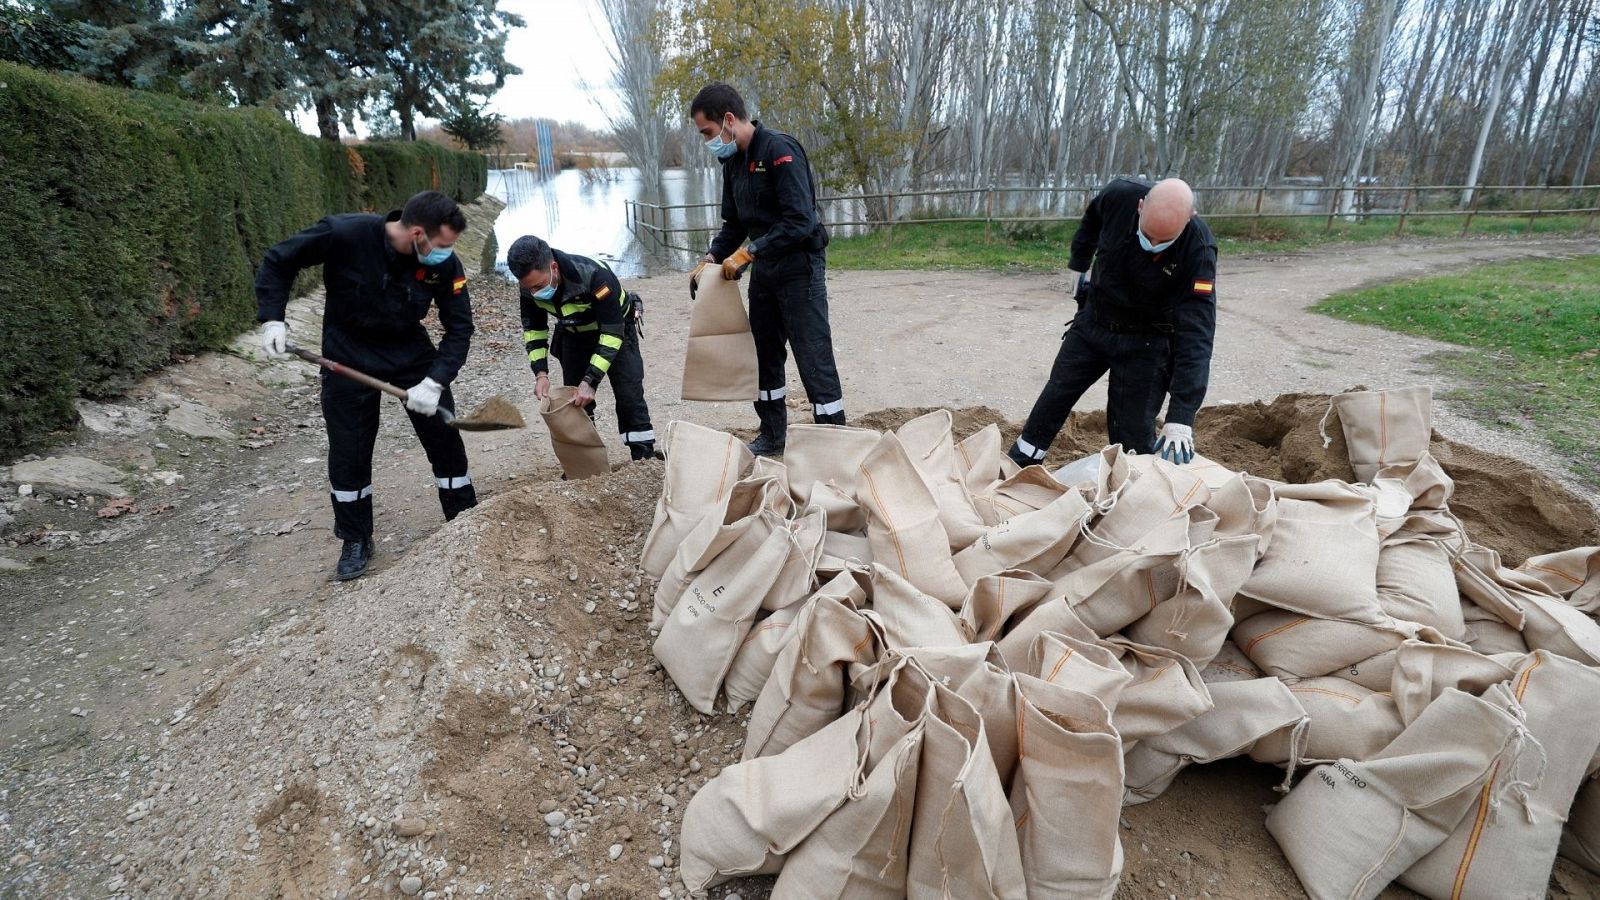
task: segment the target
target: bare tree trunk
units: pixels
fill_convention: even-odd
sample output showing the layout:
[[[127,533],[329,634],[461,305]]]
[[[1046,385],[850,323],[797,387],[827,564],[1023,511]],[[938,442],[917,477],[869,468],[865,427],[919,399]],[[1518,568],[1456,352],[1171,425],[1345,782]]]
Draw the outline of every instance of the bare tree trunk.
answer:
[[[1336,199],[1340,212],[1349,212],[1353,208],[1355,193],[1352,189],[1359,180],[1361,167],[1372,128],[1373,114],[1387,46],[1396,22],[1397,0],[1374,0],[1366,7],[1351,55],[1351,68],[1346,77],[1341,127],[1342,137],[1335,143],[1344,149],[1335,159],[1338,166],[1336,173],[1340,190]]]
[[[1527,9],[1531,6],[1519,3],[1515,0],[1508,0],[1508,25],[1504,32],[1506,39],[1498,43],[1500,47],[1499,57],[1489,89],[1489,95],[1468,169],[1460,204],[1465,207],[1471,204],[1478,181],[1485,148],[1499,109],[1511,60],[1516,54],[1514,50],[1520,40]]]

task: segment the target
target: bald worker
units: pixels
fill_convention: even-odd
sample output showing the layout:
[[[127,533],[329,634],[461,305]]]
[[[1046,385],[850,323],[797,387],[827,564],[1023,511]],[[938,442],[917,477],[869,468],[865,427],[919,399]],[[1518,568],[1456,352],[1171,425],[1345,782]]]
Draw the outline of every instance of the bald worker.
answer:
[[[1069,268],[1079,308],[1062,341],[1047,382],[1008,456],[1021,467],[1041,462],[1081,395],[1109,371],[1107,425],[1110,441],[1138,454],[1156,453],[1181,465],[1194,457],[1193,422],[1206,393],[1215,326],[1216,243],[1206,224],[1196,215],[1191,188],[1178,178],[1154,183],[1121,177],[1108,184],[1089,204],[1073,240]],[[1169,391],[1171,398],[1159,439],[1153,424]]]

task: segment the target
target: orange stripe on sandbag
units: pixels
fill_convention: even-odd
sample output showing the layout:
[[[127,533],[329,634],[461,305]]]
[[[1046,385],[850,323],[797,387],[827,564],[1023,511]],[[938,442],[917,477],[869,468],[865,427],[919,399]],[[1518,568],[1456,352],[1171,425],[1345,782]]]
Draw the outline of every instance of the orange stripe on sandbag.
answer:
[[[1309,621],[1311,617],[1302,617],[1258,636],[1251,640],[1242,650],[1248,656],[1253,648],[1263,640],[1283,633]]]
[[[1584,580],[1578,579],[1562,571],[1545,566],[1539,565],[1529,564],[1532,569],[1548,573],[1556,576],[1575,585],[1581,586],[1585,583]]]
[[[1362,698],[1328,689],[1316,687],[1303,687],[1291,686],[1289,689],[1291,693],[1315,693],[1324,694],[1342,699],[1348,700],[1357,704],[1362,703]]]
[[[867,481],[869,489],[880,510],[877,514],[883,519],[889,530],[899,561],[899,573],[909,581],[909,573],[902,544],[891,519],[882,512],[884,505],[872,475],[863,467],[858,470],[863,478]]]
[[[1460,900],[1464,887],[1490,808],[1491,792],[1501,766],[1497,761],[1481,793],[1472,832],[1462,858],[1452,890],[1451,900]],[[1518,680],[1515,696],[1520,703],[1524,696],[1533,672],[1543,664],[1544,657],[1536,656],[1534,663],[1523,672]]]

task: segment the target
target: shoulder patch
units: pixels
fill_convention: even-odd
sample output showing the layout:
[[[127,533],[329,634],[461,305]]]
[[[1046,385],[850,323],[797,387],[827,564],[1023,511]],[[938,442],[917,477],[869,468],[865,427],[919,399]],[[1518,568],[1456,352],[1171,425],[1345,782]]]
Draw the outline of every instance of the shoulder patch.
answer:
[[[1193,290],[1195,294],[1210,296],[1214,294],[1214,282],[1209,280],[1197,280],[1194,284]]]
[[[454,279],[452,287],[454,295],[460,295],[464,289],[467,283],[467,279],[464,276]]]
[[[794,159],[793,155],[784,155],[775,159],[773,163],[774,166],[781,165],[792,162]]]
[[[611,290],[608,285],[603,285],[594,292],[594,297],[598,300],[602,300],[610,296]]]

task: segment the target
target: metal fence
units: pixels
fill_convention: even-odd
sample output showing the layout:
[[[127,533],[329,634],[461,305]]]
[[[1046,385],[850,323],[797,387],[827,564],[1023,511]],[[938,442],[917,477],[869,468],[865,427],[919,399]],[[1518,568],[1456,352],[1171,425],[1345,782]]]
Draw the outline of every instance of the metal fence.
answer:
[[[1461,218],[1461,234],[1469,233],[1475,219],[1482,217],[1526,217],[1530,225],[1542,216],[1585,216],[1584,231],[1593,231],[1600,208],[1600,185],[1555,186],[1491,185],[1474,187],[1471,202],[1463,207],[1459,202],[1466,186],[1365,184],[1349,187],[1303,184],[1264,186],[1194,186],[1197,206],[1207,220],[1249,220],[1251,237],[1258,236],[1265,221],[1284,219],[1322,219],[1327,232],[1339,221],[1395,220],[1395,234],[1404,235],[1409,221],[1421,218]],[[830,196],[819,199],[825,224],[838,234],[885,232],[892,241],[895,227],[912,224],[983,223],[986,242],[995,226],[1019,222],[1047,224],[1077,222],[1099,187],[989,186]],[[627,221],[634,234],[649,247],[699,253],[720,223],[719,203],[659,204],[630,200],[626,202]],[[697,246],[690,246],[687,234],[701,237]]]

